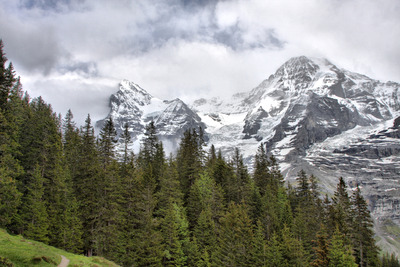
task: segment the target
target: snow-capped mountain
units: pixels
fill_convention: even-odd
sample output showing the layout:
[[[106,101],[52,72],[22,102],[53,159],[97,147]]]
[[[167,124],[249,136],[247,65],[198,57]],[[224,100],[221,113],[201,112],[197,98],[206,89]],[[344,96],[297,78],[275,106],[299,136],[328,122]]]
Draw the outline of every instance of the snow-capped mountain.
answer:
[[[381,238],[381,245],[389,248],[394,245],[400,248],[400,240],[391,240],[392,237],[385,237],[384,226],[390,221],[400,227],[400,124],[393,121],[400,115],[400,84],[392,82],[384,83],[356,73],[341,69],[325,59],[312,59],[303,56],[291,59],[285,63],[272,75],[251,91],[234,95],[229,99],[198,99],[188,106],[180,100],[163,101],[153,97],[137,85],[127,81],[121,82],[120,90],[110,98],[111,111],[109,115],[113,118],[119,132],[123,130],[123,125],[127,123],[134,139],[138,143],[143,133],[144,127],[150,120],[154,120],[162,140],[169,140],[172,149],[176,146],[183,132],[190,128],[204,128],[208,139],[208,144],[213,144],[227,156],[237,146],[249,164],[261,142],[266,144],[268,152],[275,155],[280,162],[281,169],[288,181],[293,181],[299,170],[303,169],[319,177],[321,186],[329,195],[334,189],[339,177],[343,176],[352,187],[359,183],[372,209],[372,213],[376,220]]]
[[[133,147],[137,152],[144,133],[145,127],[150,121],[154,121],[156,127],[161,140],[163,141],[169,150],[174,150],[181,137],[186,130],[193,128],[199,130],[199,127],[206,128],[200,117],[194,112],[180,99],[168,100],[161,100],[152,96],[146,91],[138,85],[126,80],[122,80],[119,86],[119,90],[110,97],[110,113],[106,118],[97,122],[95,127],[101,128],[105,120],[112,117],[118,136],[122,133],[127,123],[134,143]]]

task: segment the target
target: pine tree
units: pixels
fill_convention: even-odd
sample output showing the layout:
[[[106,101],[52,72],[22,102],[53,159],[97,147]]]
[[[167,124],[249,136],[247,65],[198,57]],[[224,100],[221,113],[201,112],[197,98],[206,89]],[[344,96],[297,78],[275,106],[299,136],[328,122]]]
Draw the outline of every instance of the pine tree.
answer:
[[[159,186],[160,190],[156,193],[158,201],[157,209],[157,213],[163,213],[168,207],[171,203],[175,203],[179,205],[183,205],[183,195],[181,191],[181,187],[179,182],[178,175],[176,168],[176,162],[171,158],[170,158],[167,165],[165,169],[164,175],[161,177]]]
[[[133,153],[129,151],[129,146],[131,145],[132,141],[132,139],[129,130],[129,126],[127,122],[124,126],[124,130],[122,135],[121,138],[123,141],[124,148],[123,161],[124,165],[128,164],[133,156]]]
[[[390,256],[387,252],[386,254],[383,255],[381,259],[381,267],[400,267],[400,262],[393,252]]]
[[[161,227],[161,231],[163,236],[164,252],[163,262],[163,266],[185,266],[187,261],[187,253],[185,256],[185,246],[189,245],[189,239],[188,222],[187,222],[183,212],[183,208],[179,206],[176,203],[172,204],[172,202],[166,211]]]
[[[227,203],[234,201],[236,196],[235,191],[235,180],[233,170],[233,168],[226,163],[221,154],[221,152],[219,152],[217,158],[213,167],[211,171],[212,175],[212,177],[215,181],[217,185],[219,185],[222,189],[223,190],[226,202]]]
[[[311,257],[313,253],[313,242],[316,238],[316,233],[318,233],[320,229],[320,222],[322,219],[322,205],[319,196],[319,191],[317,182],[317,178],[312,175],[308,177],[304,171],[300,171],[298,175],[298,185],[295,190],[296,192],[296,199],[295,216],[293,222],[293,230],[295,234],[302,242],[307,257]]]
[[[80,132],[81,136],[81,143],[79,147],[80,153],[77,169],[77,174],[75,179],[77,188],[76,193],[77,199],[80,205],[81,219],[83,226],[83,231],[84,251],[87,256],[92,256],[94,251],[96,220],[98,216],[99,204],[99,200],[102,196],[101,192],[100,175],[100,162],[96,145],[93,126],[91,124],[90,116],[88,115],[84,126]]]
[[[215,261],[218,266],[250,266],[253,262],[252,253],[253,255],[253,244],[254,236],[252,227],[252,223],[248,215],[246,207],[243,205],[231,203],[226,213],[221,219],[221,226],[219,230],[217,251],[215,253]]]
[[[266,255],[266,259],[267,265],[265,266],[277,267],[284,266],[288,266],[285,261],[283,257],[283,247],[281,243],[278,239],[278,234],[274,233],[276,234],[273,234],[269,241],[267,242]]]
[[[217,158],[215,147],[214,145],[211,145],[210,151],[209,151],[206,165],[208,168],[212,168]]]
[[[202,142],[197,133],[194,129],[185,131],[178,149],[177,156],[177,161],[178,173],[180,182],[184,196],[184,199],[186,202],[191,188],[202,169],[203,165],[203,149]]]
[[[352,205],[353,227],[352,225],[352,241],[355,254],[356,262],[359,266],[378,266],[378,248],[375,244],[373,228],[373,222],[366,202],[361,194],[358,184],[353,194],[351,199]]]
[[[151,121],[146,127],[145,132],[145,136],[142,141],[141,150],[139,156],[139,162],[145,167],[153,162],[156,156],[156,154],[157,148],[159,143],[155,126],[153,121]]]
[[[264,148],[264,144],[260,144],[260,145],[255,156],[254,171],[253,178],[255,182],[255,185],[259,188],[261,196],[262,195],[263,196],[268,189],[267,188],[270,183],[269,178],[270,180],[269,164],[267,156]]]
[[[4,167],[0,167],[0,228],[5,228],[9,226],[16,218],[18,209],[21,203],[21,196],[22,194],[18,191],[16,181],[11,173]]]
[[[105,166],[111,162],[115,157],[115,147],[117,140],[117,133],[113,122],[111,117],[107,120],[106,120],[104,125],[100,132],[99,145],[100,156],[101,156],[104,167]]]
[[[234,174],[232,178],[232,184],[231,189],[232,193],[230,193],[231,197],[231,200],[237,203],[245,202],[249,202],[250,200],[251,185],[250,184],[250,176],[246,167],[243,161],[243,157],[240,153],[239,149],[235,147],[235,153],[231,163],[231,165],[234,171]]]
[[[212,214],[210,208],[206,208],[201,211],[198,219],[197,224],[194,228],[193,232],[196,242],[197,251],[198,250],[202,256],[206,256],[209,257],[203,260],[210,260],[215,251],[217,245],[216,242],[216,229],[214,221],[212,218]]]
[[[287,226],[284,226],[282,230],[282,239],[281,248],[284,265],[285,266],[304,266],[308,263],[307,262],[303,246],[302,247],[302,242],[293,236],[293,234]]]
[[[123,224],[121,228],[122,234],[122,238],[124,254],[120,256],[119,263],[124,266],[133,266],[135,263],[135,261],[134,254],[135,256],[136,236],[135,232],[138,228],[138,220],[136,212],[137,202],[142,200],[137,196],[140,196],[140,190],[142,189],[141,180],[141,174],[140,169],[136,166],[135,162],[132,158],[129,163],[122,163],[120,172],[121,182],[123,186],[121,191],[122,203],[122,210]]]
[[[98,198],[98,202],[97,206],[98,208],[94,222],[95,226],[93,229],[94,243],[94,247],[97,254],[104,256],[112,260],[118,260],[123,252],[122,250],[123,244],[121,229],[123,224],[122,211],[123,200],[121,191],[124,189],[119,175],[119,167],[116,161],[112,159],[101,173],[100,171],[100,177],[98,185],[100,194]]]
[[[350,244],[350,236],[352,224],[351,205],[350,198],[347,191],[347,186],[343,178],[341,176],[337,185],[337,188],[335,192],[332,200],[333,214],[334,222],[330,223],[338,226],[341,233],[345,235],[345,244]]]
[[[19,144],[18,140],[20,123],[19,118],[22,112],[22,106],[21,93],[22,87],[19,78],[16,79],[11,62],[7,68],[5,67],[7,59],[3,50],[4,46],[0,38],[0,227],[9,227],[16,231],[15,223],[19,220],[17,211],[21,203],[21,195],[20,188],[17,187],[17,182],[16,178],[23,174],[23,169],[17,159],[19,152]]]
[[[265,239],[264,230],[260,221],[258,221],[254,230],[254,235],[251,253],[252,259],[251,259],[253,266],[269,266],[268,255],[268,249],[267,242]],[[274,253],[274,257],[279,257],[278,253]]]
[[[151,173],[155,180],[156,184],[156,190],[159,191],[159,182],[163,174],[165,165],[165,156],[163,146],[161,142],[159,142],[156,129],[153,120],[146,127],[145,136],[142,140],[141,148],[139,154],[138,161],[139,165],[145,173]]]
[[[46,202],[44,198],[44,179],[42,176],[42,170],[37,164],[32,176],[29,180],[29,185],[27,188],[27,192],[23,199],[24,205],[22,208],[21,216],[23,217],[24,227],[23,233],[25,237],[33,239],[37,241],[46,242],[50,241],[48,236],[49,232],[49,220],[48,214],[46,208]]]
[[[210,209],[211,211],[212,217],[215,222],[218,222],[219,218],[222,216],[224,208],[223,203],[223,196],[222,189],[215,182],[207,173],[202,173],[196,180],[191,188],[189,196],[187,202],[188,219],[191,227],[194,227],[202,210]]]
[[[136,229],[133,237],[135,240],[133,251],[134,251],[133,259],[136,265],[141,266],[161,266],[163,254],[162,237],[160,232],[158,229],[160,222],[154,215],[155,208],[157,204],[157,201],[155,197],[155,193],[156,183],[154,177],[150,175],[145,178],[146,174],[139,177],[138,190],[139,193],[135,202],[135,208],[134,206],[136,221]]]
[[[346,245],[344,239],[345,241],[345,237],[344,235],[340,233],[339,228],[337,227],[331,239],[329,247],[328,260],[329,258],[329,267],[355,267],[358,265],[355,263],[355,259],[352,254],[352,250],[350,245]]]
[[[4,112],[7,108],[8,104],[9,95],[13,87],[15,82],[16,82],[15,73],[12,63],[9,63],[8,67],[6,68],[5,66],[8,59],[7,58],[4,52],[4,45],[2,40],[0,38],[0,110]]]
[[[314,260],[309,264],[312,266],[324,267],[328,267],[329,265],[329,260],[328,256],[329,250],[329,245],[328,236],[324,228],[322,227],[321,226],[321,230],[316,236],[316,240],[314,241],[316,245],[317,246],[313,247],[314,253]]]
[[[68,111],[63,121],[63,148],[64,156],[69,173],[71,181],[71,186],[75,195],[79,194],[78,187],[79,181],[77,181],[79,161],[80,161],[80,150],[81,138],[79,134],[79,130],[76,127],[71,110]]]
[[[250,189],[250,194],[248,202],[249,208],[249,214],[252,219],[253,223],[254,223],[261,218],[263,210],[263,204],[261,195],[259,191],[259,188],[255,185],[254,181],[251,180],[249,185]]]

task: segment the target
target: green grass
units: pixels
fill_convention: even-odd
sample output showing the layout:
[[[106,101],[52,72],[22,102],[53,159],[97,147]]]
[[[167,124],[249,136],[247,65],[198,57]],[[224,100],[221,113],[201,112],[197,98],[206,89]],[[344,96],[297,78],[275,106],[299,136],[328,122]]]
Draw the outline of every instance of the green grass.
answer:
[[[400,227],[398,226],[392,222],[390,221],[388,221],[386,222],[384,227],[385,227],[386,232],[392,235],[398,237],[396,238],[400,238]]]
[[[57,266],[61,261],[61,254],[70,260],[69,266],[73,267],[74,266],[119,266],[114,263],[107,260],[101,257],[87,257],[80,255],[73,254],[57,248],[43,244],[44,243],[26,239],[21,236],[14,236],[10,235],[4,230],[0,228],[0,266]],[[7,265],[7,263],[11,263],[14,265]]]
[[[386,220],[383,224],[380,229],[381,233],[381,237],[377,242],[378,246],[382,249],[381,254],[389,253],[389,254],[393,253],[397,256],[399,256],[400,246],[400,227],[394,223],[390,220]]]

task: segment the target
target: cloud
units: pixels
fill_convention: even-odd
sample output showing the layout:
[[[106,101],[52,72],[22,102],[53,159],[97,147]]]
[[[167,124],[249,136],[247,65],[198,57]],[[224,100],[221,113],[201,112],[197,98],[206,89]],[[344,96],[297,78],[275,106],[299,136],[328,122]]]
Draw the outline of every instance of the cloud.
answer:
[[[65,113],[68,106],[85,116],[87,112],[105,113],[94,106],[106,103],[109,95],[117,90],[118,81],[126,78],[138,83],[155,96],[168,99],[179,97],[187,100],[215,95],[228,95],[240,91],[250,90],[271,74],[282,64],[291,57],[300,55],[326,57],[340,67],[366,74],[373,78],[400,81],[400,51],[398,47],[400,35],[400,2],[396,0],[378,2],[371,0],[353,0],[347,1],[329,0],[289,1],[238,0],[226,1],[205,0],[201,1],[189,0],[116,1],[94,0],[26,0],[16,1],[0,0],[0,31],[8,58],[13,62],[18,72],[26,82],[25,88],[34,95],[41,94],[52,103],[57,111]]]
[[[65,12],[77,9],[79,9],[85,1],[83,0],[21,0],[20,3],[20,7],[28,9],[39,9],[43,11],[60,12]]]
[[[1,37],[5,43],[5,50],[14,63],[23,68],[29,71],[36,72],[41,72],[48,75],[60,59],[66,57],[68,53],[60,45],[56,35],[55,28],[41,21],[32,24],[28,21],[23,21],[17,18],[8,16],[5,10],[0,10],[0,31],[2,35]]]
[[[344,67],[357,71],[363,72],[374,77],[382,79],[395,79],[400,80],[399,73],[399,64],[393,62],[393,58],[399,59],[399,49],[395,48],[400,39],[400,19],[398,15],[400,8],[400,1],[391,0],[382,2],[353,0],[349,1],[338,1],[334,0],[326,1],[268,1],[251,0],[247,1],[225,2],[220,5],[218,11],[223,17],[226,12],[232,12],[231,17],[236,17],[242,24],[248,25],[249,33],[258,28],[272,27],[280,39],[284,40],[289,47],[295,47],[304,54],[326,57]],[[370,66],[365,68],[361,66]]]

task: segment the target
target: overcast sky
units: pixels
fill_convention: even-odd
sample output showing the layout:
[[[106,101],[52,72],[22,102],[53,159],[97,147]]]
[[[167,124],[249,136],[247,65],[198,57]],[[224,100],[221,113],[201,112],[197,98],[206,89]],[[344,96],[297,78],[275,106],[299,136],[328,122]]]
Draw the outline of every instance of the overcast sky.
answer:
[[[52,104],[55,111],[65,114],[68,108],[72,109],[77,122],[81,125],[88,112],[95,121],[108,113],[108,97],[118,89],[118,81],[128,79],[138,84],[154,96],[163,99],[180,98],[187,102],[200,97],[223,96],[252,89],[271,74],[290,57],[302,55],[327,58],[338,66],[385,81],[390,80],[400,82],[400,0],[320,0],[300,1],[278,0],[274,1],[258,0],[217,1],[209,0],[138,0],[134,1],[122,0],[0,0],[0,37],[3,41],[8,59],[14,63],[17,74],[21,76],[24,88],[33,97],[42,95],[46,101]]]

